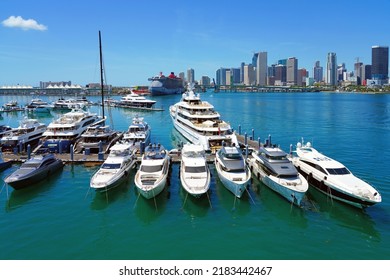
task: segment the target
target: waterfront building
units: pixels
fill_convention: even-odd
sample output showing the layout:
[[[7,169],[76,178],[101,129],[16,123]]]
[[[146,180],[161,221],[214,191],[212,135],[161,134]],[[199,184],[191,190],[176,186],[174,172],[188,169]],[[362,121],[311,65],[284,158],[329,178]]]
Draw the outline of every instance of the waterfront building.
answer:
[[[362,75],[362,71],[363,63],[358,61],[354,64],[354,76],[356,77],[356,81],[357,85],[361,85]]]
[[[297,81],[297,85],[300,86],[305,86],[306,84],[306,79],[308,76],[308,71],[304,68],[300,68],[302,69],[298,69]]]
[[[244,68],[245,64],[246,63],[242,62],[240,68],[240,83],[242,84],[244,81]]]
[[[231,71],[230,69],[226,71],[226,85],[232,85],[232,76]]]
[[[180,72],[179,75],[178,75],[181,80],[182,80],[183,85],[184,87],[186,82],[185,77],[185,73],[184,72]]]
[[[252,64],[249,64],[244,66],[244,85],[254,85],[255,83],[255,70]]]
[[[71,81],[69,81],[51,82],[52,81],[46,82],[40,81],[40,88],[43,89],[50,87],[51,88],[56,87],[58,88],[63,87],[61,88],[67,87],[65,86],[71,87],[72,85]]]
[[[286,75],[287,81],[287,85],[297,85],[298,73],[298,59],[297,59],[294,57],[290,57],[287,61],[287,77]]]
[[[379,85],[380,84],[384,84],[386,83],[388,78],[389,56],[389,50],[388,46],[372,46],[372,56],[371,71],[372,79],[374,80],[378,80]]]
[[[367,85],[366,81],[372,77],[371,74],[371,65],[363,65],[362,68],[361,77],[361,81],[362,85]]]
[[[251,63],[253,67],[256,67],[259,53],[254,53],[252,59],[252,63]]]
[[[343,81],[347,80],[346,78],[346,74],[345,74],[347,71],[345,64],[346,63],[341,63],[343,64],[339,64],[337,67],[336,83],[340,82],[338,81]]]
[[[217,85],[226,85],[226,71],[229,69],[225,68],[222,68],[222,67],[216,71],[216,81]]]
[[[208,87],[210,86],[210,78],[207,76],[202,76],[200,80],[200,85]]]
[[[333,85],[333,86],[337,85],[337,60],[336,53],[330,52],[329,52],[327,56],[326,82],[329,85]]]
[[[323,81],[323,68],[324,67],[320,66],[320,61],[316,61],[314,66],[313,69],[313,77],[315,82],[319,82]]]
[[[256,81],[257,85],[261,86],[265,86],[267,83],[267,52],[259,52],[258,55],[256,65]]]
[[[278,83],[278,85],[285,85],[287,80],[286,78],[287,74],[287,66],[285,65],[279,64],[275,66],[275,83]],[[277,82],[278,81],[280,82]]]
[[[287,59],[282,59],[278,60],[278,63],[276,64],[281,65],[287,66]]]
[[[194,69],[190,68],[187,71],[187,75],[188,83],[193,84],[191,83],[195,83],[195,76]]]

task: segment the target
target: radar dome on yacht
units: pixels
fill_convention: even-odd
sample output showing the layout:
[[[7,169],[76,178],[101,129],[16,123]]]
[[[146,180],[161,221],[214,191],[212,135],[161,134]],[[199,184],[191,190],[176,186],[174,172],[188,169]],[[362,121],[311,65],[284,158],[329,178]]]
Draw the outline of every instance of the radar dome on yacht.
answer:
[[[298,149],[299,147],[300,149],[302,145],[299,141],[297,144]]]
[[[311,143],[309,142],[307,142],[306,146],[309,147],[311,147]]]

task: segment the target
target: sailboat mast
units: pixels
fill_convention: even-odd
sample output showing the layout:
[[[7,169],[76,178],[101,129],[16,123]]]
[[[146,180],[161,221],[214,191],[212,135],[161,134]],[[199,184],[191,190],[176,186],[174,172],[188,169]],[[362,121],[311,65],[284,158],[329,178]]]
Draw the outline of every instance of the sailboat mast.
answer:
[[[104,92],[103,75],[103,67],[102,54],[101,37],[101,33],[99,29],[99,42],[100,60],[100,68],[101,88],[102,112],[103,120],[105,115],[104,112]]]

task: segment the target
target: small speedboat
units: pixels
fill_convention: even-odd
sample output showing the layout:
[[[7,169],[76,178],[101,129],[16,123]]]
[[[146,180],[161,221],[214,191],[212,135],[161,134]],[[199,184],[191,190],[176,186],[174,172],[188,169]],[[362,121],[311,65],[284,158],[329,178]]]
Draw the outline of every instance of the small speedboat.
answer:
[[[181,157],[180,178],[182,186],[188,193],[197,198],[204,194],[208,191],[210,184],[210,171],[207,165],[205,154],[205,152],[202,145],[190,144],[185,144],[182,149],[181,153]]]
[[[250,183],[251,175],[250,171],[240,150],[238,147],[234,146],[230,147],[224,146],[219,150],[217,152],[215,158],[215,165],[217,172],[218,176],[225,187],[235,195],[236,197],[241,198],[244,192],[247,188]]]
[[[39,182],[45,179],[55,172],[63,168],[63,164],[62,160],[58,159],[52,154],[46,154],[44,155],[37,155],[26,161],[15,171],[7,177],[4,181],[15,189],[19,189],[26,188],[30,186],[35,183]]]
[[[296,150],[292,154],[291,160],[300,173],[306,177],[309,184],[313,186],[321,192],[334,199],[341,201],[359,208],[363,208],[374,205],[382,201],[381,195],[374,187],[353,175],[351,171],[346,168],[343,164],[335,160],[324,155],[313,148],[310,142],[304,144],[302,140],[302,143],[298,143]]]
[[[145,153],[143,155],[140,167],[135,176],[135,184],[138,190],[142,196],[148,199],[152,198],[156,196],[163,191],[166,184],[169,170],[170,162],[170,158],[167,151],[162,145],[158,144],[151,144],[145,149]]]
[[[118,186],[128,177],[130,170],[136,163],[135,150],[131,144],[127,143],[117,143],[111,147],[110,152],[107,158],[98,171],[92,176],[90,183],[90,187],[96,189],[94,190],[103,192]]]

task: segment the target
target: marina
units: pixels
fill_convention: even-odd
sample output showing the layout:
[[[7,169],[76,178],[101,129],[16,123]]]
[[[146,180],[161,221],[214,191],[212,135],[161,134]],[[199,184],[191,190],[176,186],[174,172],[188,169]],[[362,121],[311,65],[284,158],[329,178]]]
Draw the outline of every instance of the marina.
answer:
[[[239,199],[226,189],[218,177],[214,162],[214,155],[206,155],[211,177],[208,195],[197,198],[187,194],[180,182],[180,146],[188,141],[173,126],[169,113],[165,111],[137,111],[125,108],[110,108],[116,130],[126,132],[135,117],[143,118],[152,129],[150,142],[156,145],[160,143],[168,150],[171,161],[169,182],[155,199],[146,199],[139,196],[134,180],[141,158],[137,155],[138,167],[131,168],[127,179],[111,190],[102,194],[90,188],[90,180],[107,158],[107,153],[73,153],[73,160],[70,153],[54,154],[65,163],[63,169],[38,185],[24,190],[13,190],[6,185],[2,186],[0,198],[3,208],[0,213],[2,231],[11,240],[1,245],[0,257],[15,259],[178,259],[385,259],[390,251],[389,220],[390,215],[389,192],[386,187],[390,182],[387,172],[388,166],[377,157],[377,147],[383,147],[381,152],[385,158],[389,158],[389,102],[389,95],[330,94],[326,93],[273,93],[267,94],[206,92],[201,96],[216,108],[224,121],[229,122],[246,157],[245,138],[248,145],[248,158],[271,134],[286,152],[303,136],[308,139],[321,151],[346,164],[356,175],[375,186],[382,196],[382,202],[362,210],[332,199],[310,187],[298,208],[265,185],[253,175],[247,192]],[[27,160],[27,151],[23,154],[3,153],[3,159],[16,161],[13,166],[0,172],[3,180],[20,166],[19,162]],[[15,127],[26,112],[3,113],[2,124]],[[180,95],[156,96],[156,100],[166,108],[180,100]],[[59,117],[61,113],[54,112],[37,117],[41,123],[48,124]],[[48,242],[37,234],[32,236],[19,228],[28,228],[33,232],[55,237]],[[101,106],[93,106],[88,109],[100,116]],[[27,96],[18,97],[18,104],[28,104]],[[161,234],[159,240],[152,239],[157,231]],[[237,114],[237,99],[241,105]],[[299,110],[299,106],[305,106],[305,112]],[[320,105],[324,112],[315,111]],[[56,98],[47,96],[44,101]],[[206,235],[208,240],[199,238]],[[3,97],[3,105],[8,97]],[[251,250],[241,250],[250,246]]]

